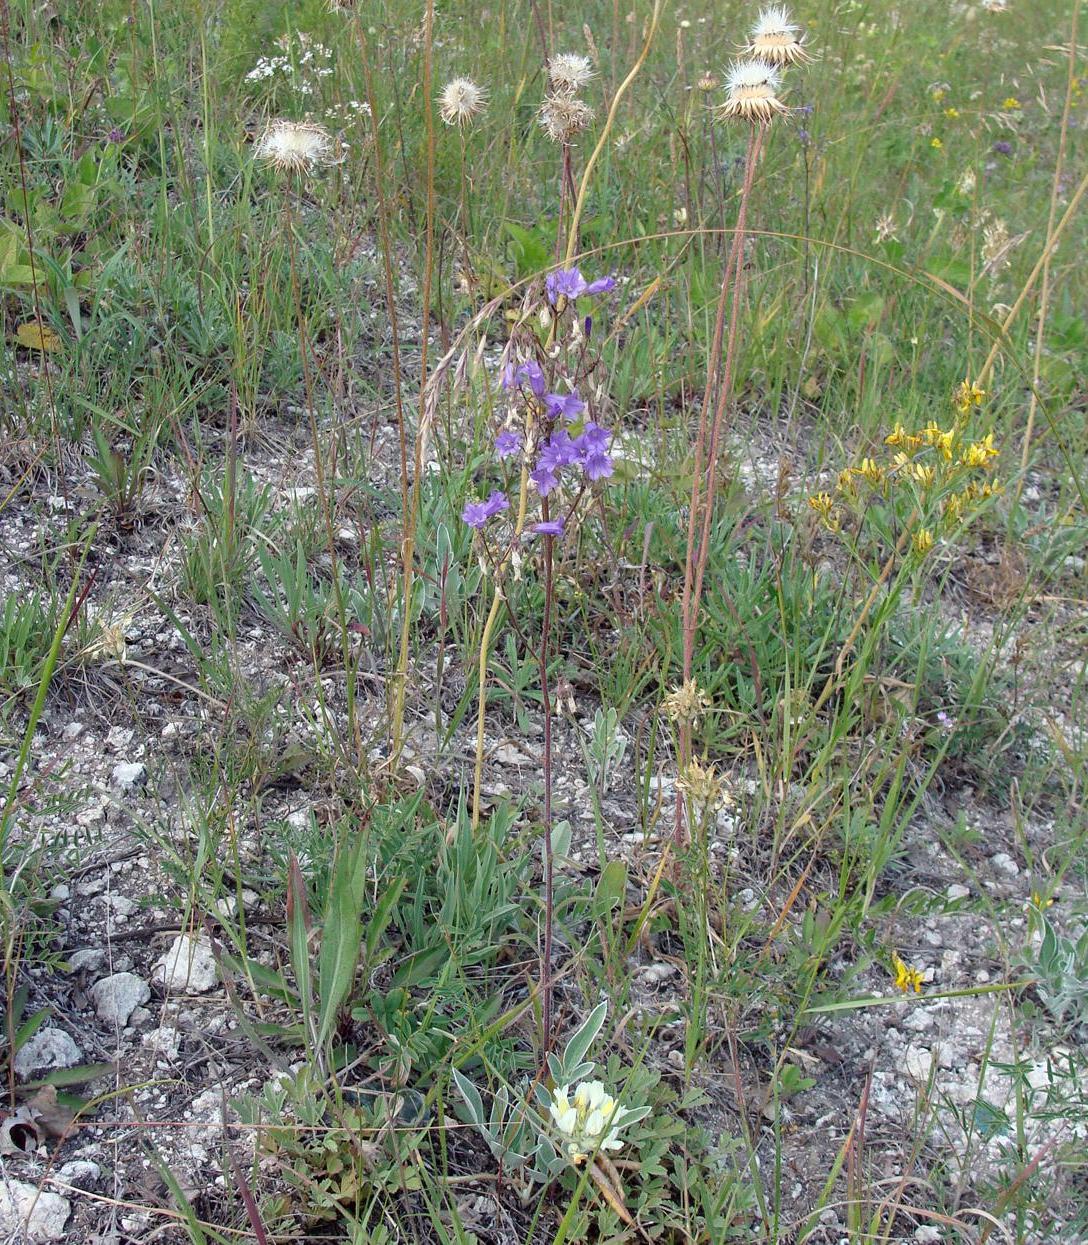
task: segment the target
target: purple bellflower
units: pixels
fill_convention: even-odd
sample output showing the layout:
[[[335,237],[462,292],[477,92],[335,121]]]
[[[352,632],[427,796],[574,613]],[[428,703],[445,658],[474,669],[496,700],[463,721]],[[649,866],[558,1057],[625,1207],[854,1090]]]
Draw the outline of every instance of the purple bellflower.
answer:
[[[539,522],[533,525],[532,531],[538,534],[552,536],[562,536],[564,532],[565,519],[560,517],[555,519]]]
[[[566,395],[551,393],[545,394],[543,399],[549,416],[554,419],[560,417],[573,422],[586,410],[586,404],[575,391]]]
[[[498,490],[494,490],[486,501],[467,502],[462,513],[462,519],[469,526],[477,530],[483,527],[491,517],[509,508],[509,502],[504,493]]]
[[[556,307],[561,296],[572,302],[584,295],[591,295],[612,290],[616,283],[614,278],[610,276],[587,282],[578,268],[574,268],[553,270],[546,278],[545,288],[548,301]]]
[[[495,439],[494,445],[496,456],[501,460],[513,456],[520,451],[522,442],[520,435],[506,429],[499,433]]]
[[[543,397],[546,387],[546,381],[542,370],[536,360],[529,360],[516,365],[512,362],[508,362],[503,369],[501,380],[503,389],[512,389],[527,383],[536,397]]]

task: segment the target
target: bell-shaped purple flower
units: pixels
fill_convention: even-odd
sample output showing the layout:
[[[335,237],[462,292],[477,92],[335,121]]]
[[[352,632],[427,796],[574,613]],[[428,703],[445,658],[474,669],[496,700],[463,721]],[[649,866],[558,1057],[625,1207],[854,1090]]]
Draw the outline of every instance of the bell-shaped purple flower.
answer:
[[[491,517],[509,508],[509,501],[501,490],[494,490],[486,501],[467,502],[462,513],[462,519],[469,526],[477,530],[483,527]]]
[[[583,295],[592,295],[613,289],[616,283],[614,278],[610,276],[587,282],[577,267],[566,269],[560,269],[550,272],[545,282],[546,297],[553,306],[557,306],[559,300],[562,296],[572,303]]]
[[[538,534],[553,536],[562,536],[564,533],[565,519],[560,517],[555,519],[539,522],[532,526],[532,531]]]
[[[541,462],[530,474],[530,479],[540,496],[545,497],[558,486],[559,478],[556,469]]]
[[[551,393],[545,394],[543,398],[548,415],[554,419],[561,417],[573,423],[586,410],[586,404],[575,391],[566,395]]]
[[[503,429],[495,439],[494,445],[496,456],[501,460],[512,456],[520,452],[522,441],[519,435],[508,429]]]
[[[503,369],[501,381],[503,389],[511,389],[527,384],[535,396],[542,397],[546,389],[546,381],[542,369],[535,360],[530,359],[519,364],[508,362]]]

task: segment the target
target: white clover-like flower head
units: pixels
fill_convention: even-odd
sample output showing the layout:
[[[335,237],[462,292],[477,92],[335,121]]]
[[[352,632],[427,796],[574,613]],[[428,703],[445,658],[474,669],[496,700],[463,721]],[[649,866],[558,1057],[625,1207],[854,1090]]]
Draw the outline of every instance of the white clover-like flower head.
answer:
[[[320,125],[282,120],[277,120],[270,123],[256,144],[255,151],[258,158],[265,160],[281,171],[287,172],[304,173],[319,165],[330,162],[332,150],[332,140],[330,134]]]
[[[439,110],[442,120],[449,126],[465,127],[478,115],[482,112],[487,103],[488,91],[468,77],[457,77],[448,82],[439,95]]]
[[[803,62],[811,59],[799,34],[800,27],[792,21],[790,13],[784,6],[777,5],[762,10],[752,32],[749,43],[743,49],[747,54],[779,67]]]
[[[729,69],[726,79],[727,96],[725,102],[717,108],[718,115],[726,119],[737,118],[754,122],[768,123],[778,113],[787,112],[786,107],[777,96],[780,77],[778,70],[768,62],[760,60],[735,61]]]
[[[601,1081],[580,1082],[571,1095],[569,1086],[556,1087],[548,1109],[558,1132],[562,1135],[564,1147],[571,1162],[576,1166],[598,1151],[616,1151],[624,1145],[618,1135],[625,1122],[638,1113],[623,1108],[606,1090]]]
[[[548,76],[551,87],[556,92],[570,96],[578,95],[593,78],[595,73],[592,63],[588,57],[579,54],[563,53],[550,58],[547,64]]]

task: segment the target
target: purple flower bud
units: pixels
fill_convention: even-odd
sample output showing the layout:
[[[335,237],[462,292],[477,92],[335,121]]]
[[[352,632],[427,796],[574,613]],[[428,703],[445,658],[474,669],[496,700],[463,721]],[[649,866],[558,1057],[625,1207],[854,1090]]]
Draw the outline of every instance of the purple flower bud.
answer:
[[[501,379],[502,387],[506,389],[511,389],[527,383],[535,396],[539,397],[543,396],[546,388],[546,381],[542,370],[536,360],[528,360],[516,365],[512,362],[507,363],[503,370]]]
[[[565,518],[559,517],[559,518],[540,522],[533,525],[532,531],[539,534],[551,536],[562,536],[564,533]]]
[[[592,421],[585,425],[583,431],[575,440],[574,444],[584,459],[588,454],[603,454],[607,449],[611,439],[611,434],[609,430]]]
[[[585,286],[584,293],[588,295],[611,291],[616,285],[615,279],[611,276],[607,276],[596,280]]]
[[[994,142],[991,149],[993,153],[1007,157],[1011,157],[1013,152],[1013,147],[1011,143],[1005,140],[999,140]]]
[[[520,436],[509,430],[502,430],[495,439],[494,445],[496,456],[501,460],[514,455],[520,451],[522,442]]]

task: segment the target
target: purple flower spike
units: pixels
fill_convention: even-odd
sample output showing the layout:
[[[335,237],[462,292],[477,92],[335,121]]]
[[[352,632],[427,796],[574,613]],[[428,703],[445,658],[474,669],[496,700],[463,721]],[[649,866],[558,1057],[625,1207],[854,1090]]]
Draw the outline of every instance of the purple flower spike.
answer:
[[[565,522],[564,518],[560,517],[556,519],[540,522],[532,526],[532,532],[544,535],[561,537],[564,533],[564,528]]]
[[[549,416],[554,419],[561,417],[573,423],[586,410],[586,404],[575,391],[570,394],[564,395],[553,393],[544,395],[544,402]]]
[[[555,307],[561,297],[565,297],[568,301],[573,302],[583,295],[592,295],[608,291],[614,288],[616,283],[614,278],[609,276],[587,283],[579,269],[575,267],[568,269],[561,269],[551,272],[546,279],[545,288],[548,301]]]
[[[552,490],[558,486],[559,481],[555,470],[541,463],[530,475],[530,479],[541,497],[547,497]]]
[[[496,438],[494,444],[496,455],[500,460],[513,456],[520,451],[522,442],[520,436],[509,430],[502,430]]]
[[[483,527],[491,517],[509,508],[509,502],[504,493],[496,489],[490,495],[486,502],[467,502],[463,510],[462,519],[467,525],[477,530]]]
[[[535,396],[541,397],[545,394],[546,383],[543,372],[536,360],[529,360],[516,365],[510,361],[503,369],[501,386],[506,389],[516,388],[527,383]]]

